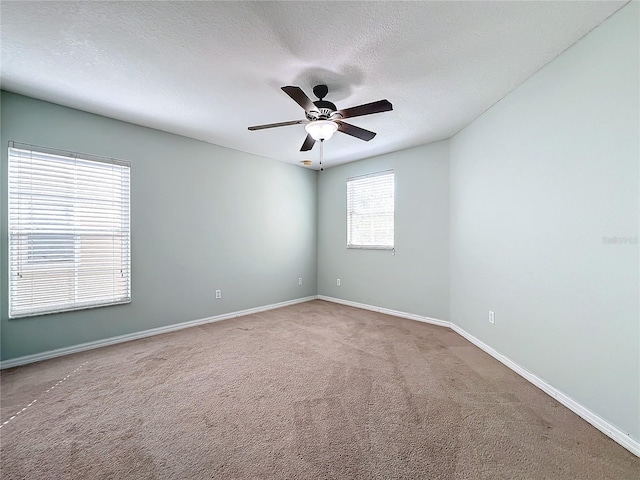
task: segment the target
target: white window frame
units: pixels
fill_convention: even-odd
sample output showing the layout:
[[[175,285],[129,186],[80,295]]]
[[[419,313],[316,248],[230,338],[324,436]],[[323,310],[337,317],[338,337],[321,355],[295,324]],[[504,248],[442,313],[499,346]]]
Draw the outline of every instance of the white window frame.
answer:
[[[347,249],[354,249],[391,250],[395,250],[395,171],[392,169],[359,176],[349,177],[346,184],[347,212]],[[392,240],[390,244],[383,244],[382,242],[362,243],[356,243],[357,239],[353,239],[353,223],[355,216],[352,195],[354,195],[353,189],[366,186],[365,182],[373,180],[377,177],[387,177],[391,176],[392,199],[393,205],[391,213],[391,238]],[[376,213],[372,215],[380,214],[380,210]]]
[[[131,162],[12,142],[8,144],[8,236],[9,318],[17,318],[131,303],[130,181]]]

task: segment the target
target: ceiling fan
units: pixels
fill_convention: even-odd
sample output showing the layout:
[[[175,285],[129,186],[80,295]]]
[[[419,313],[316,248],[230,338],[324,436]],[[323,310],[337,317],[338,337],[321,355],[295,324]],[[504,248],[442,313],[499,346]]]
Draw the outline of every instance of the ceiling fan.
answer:
[[[393,110],[392,104],[386,99],[340,110],[331,102],[324,100],[329,88],[325,85],[318,85],[313,88],[313,93],[319,99],[313,102],[298,86],[285,86],[280,88],[305,110],[305,119],[247,127],[251,131],[291,125],[305,124],[307,136],[300,151],[307,151],[312,149],[316,141],[323,141],[328,139],[337,131],[347,134],[365,141],[368,141],[375,137],[376,133],[342,121],[344,119]]]

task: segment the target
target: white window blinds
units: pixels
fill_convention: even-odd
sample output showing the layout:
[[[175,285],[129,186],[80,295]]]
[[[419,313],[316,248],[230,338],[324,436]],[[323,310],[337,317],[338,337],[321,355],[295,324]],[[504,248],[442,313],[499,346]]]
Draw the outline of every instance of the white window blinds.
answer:
[[[10,143],[9,156],[9,314],[12,318],[130,302],[130,164],[122,161],[46,150],[40,148]]]
[[[347,179],[347,248],[394,249],[394,171],[385,171],[379,173],[351,178]]]

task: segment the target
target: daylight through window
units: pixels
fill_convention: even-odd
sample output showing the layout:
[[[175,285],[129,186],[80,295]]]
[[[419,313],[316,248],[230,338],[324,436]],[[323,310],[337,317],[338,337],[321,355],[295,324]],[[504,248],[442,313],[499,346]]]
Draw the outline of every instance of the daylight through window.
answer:
[[[393,170],[368,175],[349,178],[347,182],[347,248],[390,249],[394,249],[394,188],[395,180]]]
[[[9,313],[11,318],[131,302],[130,270],[130,163],[121,161],[60,152],[10,143],[9,154]]]

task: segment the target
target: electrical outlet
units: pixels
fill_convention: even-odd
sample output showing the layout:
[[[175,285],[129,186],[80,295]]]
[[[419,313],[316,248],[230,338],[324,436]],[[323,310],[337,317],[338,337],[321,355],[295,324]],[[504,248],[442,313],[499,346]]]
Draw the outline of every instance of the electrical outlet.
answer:
[[[215,298],[217,299],[221,299],[221,289],[220,291],[219,289],[215,291]]]
[[[489,321],[492,325],[493,324],[495,323],[495,315],[493,311],[489,311]]]
[[[336,283],[338,287],[341,286],[341,280],[338,278]]]
[[[304,278],[300,277],[298,279],[298,285],[301,286],[303,285],[303,279]]]

